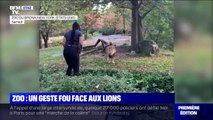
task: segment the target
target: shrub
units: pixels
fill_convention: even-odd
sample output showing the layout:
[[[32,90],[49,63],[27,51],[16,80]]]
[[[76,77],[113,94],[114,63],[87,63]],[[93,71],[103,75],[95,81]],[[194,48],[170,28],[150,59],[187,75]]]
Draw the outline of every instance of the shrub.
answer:
[[[92,33],[88,32],[88,38],[96,37],[101,35],[102,34],[97,31],[96,31]]]
[[[62,44],[62,40],[56,40],[52,42],[52,47],[59,46],[63,45]]]
[[[115,32],[114,28],[106,27],[103,28],[99,31],[103,34],[101,35],[111,35],[115,33]]]
[[[168,73],[163,73],[157,72],[153,73],[142,73],[138,71],[121,71],[109,69],[83,69],[80,76],[76,77],[71,77],[65,76],[65,70],[61,68],[57,68],[56,66],[41,67],[40,85],[42,91],[55,92],[170,92],[174,91],[173,81],[173,75]]]

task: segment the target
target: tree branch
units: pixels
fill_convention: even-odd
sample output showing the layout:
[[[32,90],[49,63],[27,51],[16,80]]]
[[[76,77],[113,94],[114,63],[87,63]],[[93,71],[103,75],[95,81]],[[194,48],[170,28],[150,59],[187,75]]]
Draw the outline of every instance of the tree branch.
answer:
[[[115,2],[117,1],[113,2],[117,7],[122,8],[132,9],[133,8],[129,5],[122,2]]]
[[[144,19],[148,13],[150,13],[156,6],[155,5],[152,7],[141,16],[139,17],[142,19]]]
[[[46,39],[44,34],[43,31],[40,30],[40,32],[42,36],[43,40],[45,40]]]
[[[142,4],[143,2],[143,0],[140,0],[139,4],[138,5],[139,8]]]

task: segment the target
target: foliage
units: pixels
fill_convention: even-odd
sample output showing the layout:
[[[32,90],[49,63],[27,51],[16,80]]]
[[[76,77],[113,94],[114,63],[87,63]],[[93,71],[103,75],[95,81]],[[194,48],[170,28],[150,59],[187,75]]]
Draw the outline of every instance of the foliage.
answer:
[[[144,18],[144,29],[145,39],[150,40],[154,40],[161,48],[173,50],[173,45],[174,39],[173,41],[174,36],[173,29],[173,18],[174,16],[172,10],[173,12],[173,5],[171,2],[167,2],[164,4],[162,4],[155,9],[147,15],[148,16]]]
[[[81,57],[81,67],[88,69],[90,68],[103,69],[103,68],[106,69],[128,70],[130,71],[134,70],[148,72],[153,72],[157,71],[162,72],[172,72],[173,70],[173,56],[174,56],[173,52],[166,50],[161,49],[160,52],[159,56],[153,57],[142,57],[138,56],[134,57],[128,56],[123,56],[126,58],[120,57],[118,56],[115,61],[116,63],[113,65],[109,64],[100,54],[91,54]],[[63,48],[62,46],[57,46],[59,47],[56,47],[45,49],[40,50],[40,57],[39,61],[41,65],[50,64],[55,63],[58,67],[60,66],[65,68],[66,67],[65,62],[63,56],[53,57],[55,55],[61,54],[62,56]],[[65,64],[60,64],[63,63]]]
[[[173,87],[173,79],[172,75],[164,73],[144,73],[136,72],[120,71],[108,69],[84,69],[81,73],[82,75],[78,77],[69,77],[65,76],[63,70],[59,69],[53,65],[49,65],[51,66],[46,66],[43,68],[41,68],[41,77],[40,75],[41,89],[43,91],[65,92],[172,92],[174,88]]]
[[[101,35],[101,33],[97,31],[96,31],[92,33],[90,33],[88,34],[88,38],[97,37]]]
[[[173,1],[169,1],[161,0],[162,1],[154,0],[141,0],[137,1],[132,0],[128,0],[126,1],[123,0],[119,1],[115,1],[113,2],[117,7],[131,9],[132,13],[131,16],[132,20],[131,24],[132,28],[131,31],[132,40],[131,44],[133,48],[136,52],[143,52],[139,45],[140,41],[147,39],[155,40],[156,42],[160,44],[160,47],[171,49],[173,48],[173,39],[172,41],[173,36],[172,27],[173,29],[172,21],[172,17],[173,17],[172,13]],[[154,14],[157,16],[153,16],[150,14],[154,12],[152,11],[156,11]],[[161,23],[160,24],[160,25],[157,24]]]
[[[56,40],[52,42],[52,45],[53,47],[58,46],[62,46],[62,40]]]
[[[93,32],[99,32],[104,35],[119,34],[123,33],[123,29],[127,33],[131,33],[131,24],[133,19],[132,16],[132,11],[131,7],[132,1],[128,0],[115,1],[109,0],[104,0],[100,1],[92,0],[87,1],[83,0],[73,1],[52,1],[49,0],[45,1],[40,1],[41,6],[40,13],[42,15],[78,15],[78,22],[80,23],[82,30],[85,34],[84,35],[86,39],[91,37]],[[138,7],[139,20],[137,24],[141,28],[138,32],[138,38],[140,41],[143,37],[139,36],[144,36],[144,39],[156,41],[159,46],[164,49],[168,49],[173,50],[173,29],[172,31],[173,25],[173,1],[163,1],[147,0],[145,1],[139,1],[139,9]],[[40,21],[40,29],[44,34],[44,36],[55,36],[62,35],[71,28],[73,21]],[[48,41],[48,37],[43,40]]]
[[[81,75],[77,77],[69,77],[65,76],[65,72],[67,66],[63,58],[63,56],[53,57],[53,55],[61,53],[63,50],[61,46],[60,47],[48,48],[49,49],[40,50],[40,79],[41,91],[47,91],[70,92],[131,92],[173,92],[174,88],[173,87],[174,78],[173,71],[173,54],[172,52],[164,50],[160,50],[159,56],[150,58],[151,57],[130,57],[126,56],[125,59],[121,58],[116,59],[116,63],[112,65],[103,58],[96,55],[91,55],[81,57]],[[100,88],[96,89],[97,85]]]
[[[83,19],[84,23],[81,24],[81,26],[85,32],[85,39],[89,38],[88,37],[88,30],[90,29],[98,26],[97,23],[99,19],[100,21],[100,17],[101,17],[99,13],[96,11],[91,11],[91,12],[85,15]]]
[[[100,31],[102,34],[103,35],[111,35],[115,33],[115,29],[113,28],[107,27],[105,27],[100,30]]]
[[[77,22],[81,23],[83,20],[83,18],[87,12],[91,10],[93,5],[88,1],[81,0],[75,1],[55,1],[47,0],[44,0],[40,1],[40,15],[76,15],[79,17],[79,21]],[[54,35],[58,35],[63,33],[69,30],[70,29],[73,22],[74,21],[60,21],[46,20],[44,21],[40,21],[40,29],[41,35],[44,41],[45,45],[45,47],[48,47],[48,43],[49,37],[51,34]],[[83,8],[85,9],[82,9]]]
[[[130,31],[131,23],[130,25],[131,19],[130,10],[116,7],[117,6],[113,5],[111,6],[110,7],[110,8],[106,10],[106,11],[103,15],[103,27],[100,29],[98,30],[104,35],[121,34],[123,33],[123,30],[128,31]]]

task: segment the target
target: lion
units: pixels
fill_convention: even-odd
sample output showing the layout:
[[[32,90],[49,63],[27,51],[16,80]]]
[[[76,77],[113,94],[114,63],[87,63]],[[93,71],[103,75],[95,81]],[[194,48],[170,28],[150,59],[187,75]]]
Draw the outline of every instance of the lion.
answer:
[[[116,49],[116,45],[115,45],[110,42],[109,45],[108,44],[105,48],[105,56],[107,60],[110,58],[112,63],[114,64],[115,62]]]
[[[109,43],[101,39],[98,39],[95,45],[94,44],[95,47],[101,42],[103,49],[103,51],[105,55],[106,60],[108,61],[108,59],[111,59],[111,62],[114,63],[115,63],[116,48],[116,45],[114,44],[111,43],[113,42],[109,42]]]

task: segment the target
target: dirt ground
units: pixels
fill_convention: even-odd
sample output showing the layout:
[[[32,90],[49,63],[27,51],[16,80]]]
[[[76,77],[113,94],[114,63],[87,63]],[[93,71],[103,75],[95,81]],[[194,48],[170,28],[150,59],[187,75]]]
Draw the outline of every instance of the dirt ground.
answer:
[[[111,43],[118,45],[116,46],[125,45],[130,45],[131,43],[131,36],[125,35],[111,35],[107,36],[101,36],[95,37],[85,40],[84,41],[84,46],[87,46],[94,45],[98,39],[102,39],[108,42],[113,42]],[[63,40],[63,36],[60,36],[56,37],[50,37],[48,43],[50,44],[54,41],[58,41],[62,40],[61,41]],[[44,44],[43,41],[42,39],[42,44]]]

